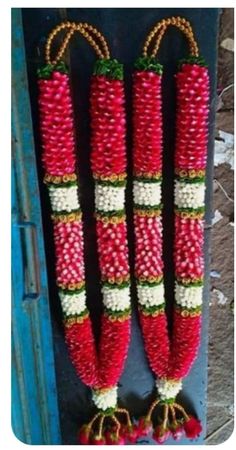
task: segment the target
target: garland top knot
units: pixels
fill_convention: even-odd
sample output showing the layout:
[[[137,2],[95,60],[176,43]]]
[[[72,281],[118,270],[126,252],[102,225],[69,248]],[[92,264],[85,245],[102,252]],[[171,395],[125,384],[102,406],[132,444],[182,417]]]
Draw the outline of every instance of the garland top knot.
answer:
[[[109,59],[107,60],[100,60],[96,61],[94,68],[94,75],[102,75],[107,76],[107,77],[112,79],[123,80],[124,76],[123,71],[123,65],[119,63],[116,59]]]

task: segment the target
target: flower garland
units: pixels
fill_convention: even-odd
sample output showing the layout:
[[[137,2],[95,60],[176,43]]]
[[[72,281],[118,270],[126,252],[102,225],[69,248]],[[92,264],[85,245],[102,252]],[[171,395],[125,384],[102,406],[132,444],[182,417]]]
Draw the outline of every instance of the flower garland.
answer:
[[[115,60],[110,59],[109,51],[105,40],[97,30],[87,23],[81,24],[66,22],[56,27],[49,36],[46,47],[46,55],[47,65],[38,71],[40,121],[43,153],[42,160],[46,174],[44,180],[47,185],[51,202],[56,259],[56,278],[64,317],[65,335],[72,362],[81,380],[92,389],[92,399],[99,411],[88,424],[83,426],[79,433],[79,443],[84,444],[124,444],[124,433],[132,440],[133,430],[128,412],[117,407],[117,383],[122,373],[127,354],[130,337],[130,281],[128,256],[127,233],[124,208],[126,176],[125,125],[123,67]],[[68,70],[61,59],[71,36],[78,30],[90,43],[100,59],[96,62],[91,85],[91,113],[92,145],[91,163],[95,186],[96,229],[104,308],[101,327],[101,335],[97,352],[89,313],[86,304],[83,227],[82,216],[78,195],[78,182],[76,172],[76,151],[74,134],[73,111]],[[66,30],[67,34],[56,58],[52,62],[50,56],[53,39],[62,30]],[[120,417],[125,417],[126,422],[121,424]]]
[[[188,374],[196,358],[200,340],[202,295],[204,270],[203,261],[203,247],[204,229],[203,225],[204,207],[205,175],[208,131],[207,126],[209,95],[209,76],[203,60],[199,57],[197,45],[194,39],[190,24],[184,19],[174,17],[162,21],[151,31],[144,46],[144,55],[135,63],[133,113],[134,135],[134,174],[133,193],[135,208],[134,221],[136,241],[135,246],[135,269],[141,326],[148,360],[157,380],[158,398],[152,405],[147,415],[139,421],[139,428],[144,435],[152,431],[153,437],[158,443],[162,443],[172,435],[177,440],[184,434],[189,438],[196,438],[201,431],[200,421],[187,413],[175,400],[182,387],[182,381]],[[176,76],[177,96],[176,142],[175,155],[175,190],[174,194],[175,216],[174,260],[175,266],[175,302],[172,339],[169,338],[165,310],[162,249],[162,217],[161,192],[162,170],[162,116],[161,85],[163,68],[155,58],[162,38],[169,25],[177,26],[189,39],[191,57],[181,62]],[[153,430],[152,415],[156,408],[164,414],[158,425]],[[148,47],[156,39],[152,55],[148,57]]]

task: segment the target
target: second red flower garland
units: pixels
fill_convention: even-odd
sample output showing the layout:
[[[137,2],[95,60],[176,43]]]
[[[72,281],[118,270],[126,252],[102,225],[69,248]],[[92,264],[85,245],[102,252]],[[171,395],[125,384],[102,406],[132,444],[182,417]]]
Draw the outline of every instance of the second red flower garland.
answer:
[[[202,292],[204,270],[203,263],[203,242],[204,188],[208,133],[207,128],[209,93],[209,80],[208,71],[198,53],[190,24],[184,19],[174,17],[162,21],[150,32],[144,47],[144,55],[136,62],[134,78],[134,181],[133,190],[135,209],[134,220],[136,240],[136,257],[135,268],[141,324],[147,356],[151,367],[157,379],[156,383],[158,394],[158,398],[151,407],[146,417],[139,422],[144,434],[152,430],[152,415],[156,407],[164,409],[164,417],[162,423],[156,426],[153,432],[153,437],[158,443],[162,443],[172,434],[175,439],[179,439],[184,432],[188,438],[195,438],[201,431],[201,426],[198,420],[188,415],[175,399],[182,386],[182,379],[187,376],[196,357],[200,341]],[[163,279],[161,197],[162,163],[162,117],[161,84],[163,67],[154,59],[163,35],[169,25],[178,26],[187,36],[190,43],[191,57],[181,63],[176,77],[177,93],[177,103],[175,165],[175,226],[174,255],[176,283],[175,288],[175,305],[173,321],[172,339],[169,338],[165,308],[165,299]],[[147,50],[154,37],[157,41],[151,56],[147,56]]]

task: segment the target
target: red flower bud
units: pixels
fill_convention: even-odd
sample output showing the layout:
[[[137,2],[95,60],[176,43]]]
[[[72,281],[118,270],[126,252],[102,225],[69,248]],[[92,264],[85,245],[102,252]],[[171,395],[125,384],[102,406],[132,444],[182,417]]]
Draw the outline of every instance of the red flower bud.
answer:
[[[137,426],[135,425],[132,426],[132,427],[128,429],[128,437],[127,435],[129,443],[136,443],[137,440],[139,436],[139,431]]]
[[[165,430],[162,425],[156,427],[153,434],[153,438],[157,443],[162,444],[168,439],[170,438],[171,434],[170,430],[165,428]]]
[[[125,445],[126,440],[124,435],[121,435],[122,431],[122,429],[121,427],[119,436],[114,432],[109,432],[109,431],[105,433],[106,443],[108,445]]]
[[[179,440],[183,437],[184,433],[184,428],[182,424],[180,423],[178,424],[174,427],[172,425],[171,430],[171,432],[174,439],[174,440],[178,441]]]
[[[200,421],[192,416],[190,416],[188,420],[184,423],[184,429],[187,437],[191,439],[194,439],[198,437],[202,431],[202,426]]]
[[[90,431],[86,425],[84,425],[84,427],[83,425],[79,431],[78,435],[78,439],[79,443],[83,445],[87,445],[89,442],[89,435]]]
[[[139,420],[137,427],[137,430],[139,434],[139,438],[141,436],[146,436],[150,433],[151,433],[153,429],[152,424],[152,422],[145,417],[141,417]]]
[[[127,441],[130,443],[135,443],[137,439],[139,436],[139,431],[137,425],[133,425],[129,427],[129,426],[122,425],[120,431],[120,435],[124,437],[126,441]]]
[[[105,438],[101,437],[97,435],[97,437],[95,434],[91,440],[91,444],[96,445],[105,445],[106,443],[106,442]]]

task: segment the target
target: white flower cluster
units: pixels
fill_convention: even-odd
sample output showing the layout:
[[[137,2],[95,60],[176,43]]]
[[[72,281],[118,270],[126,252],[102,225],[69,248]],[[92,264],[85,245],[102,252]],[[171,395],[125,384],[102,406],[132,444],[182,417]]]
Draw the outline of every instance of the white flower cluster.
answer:
[[[65,294],[61,292],[59,292],[61,303],[64,314],[68,316],[82,313],[86,308],[86,297],[85,290],[84,290],[78,294]]]
[[[176,303],[183,307],[190,308],[195,308],[201,305],[202,303],[202,295],[203,287],[201,286],[190,286],[188,287],[181,285],[176,282],[175,289],[175,297]]]
[[[177,394],[178,394],[182,387],[182,382],[181,380],[175,381],[177,380],[173,380],[159,379],[160,380],[156,380],[156,386],[158,390],[158,392],[162,400],[165,400],[175,398]]]
[[[96,390],[92,390],[92,398],[94,403],[97,407],[99,409],[104,411],[108,409],[109,408],[115,408],[117,404],[117,386],[114,387],[103,391]]]
[[[205,187],[204,183],[187,183],[176,180],[175,183],[175,204],[180,208],[196,208],[204,206]]]
[[[136,204],[148,206],[152,206],[159,205],[161,201],[161,183],[159,182],[150,182],[134,181],[133,185],[133,189],[134,203]]]
[[[100,185],[96,182],[95,191],[95,204],[97,209],[99,210],[106,211],[119,210],[124,208],[125,192],[125,187],[106,186]]]
[[[52,210],[56,212],[65,211],[69,212],[73,210],[75,210],[79,208],[79,204],[77,192],[77,186],[63,187],[58,187],[56,188],[52,186],[49,186],[49,192],[52,209]]]
[[[129,287],[125,287],[121,289],[117,288],[110,288],[106,286],[102,287],[103,298],[103,302],[105,307],[110,309],[113,311],[123,311],[128,308],[130,307],[130,292]]]
[[[142,305],[147,307],[156,306],[160,305],[164,303],[164,285],[165,284],[161,283],[159,285],[155,286],[144,286],[138,285],[137,287],[139,303]]]

